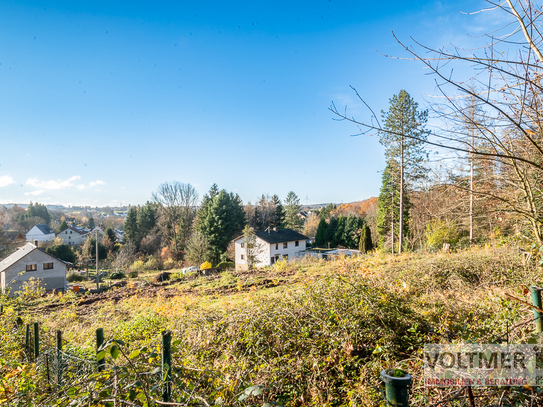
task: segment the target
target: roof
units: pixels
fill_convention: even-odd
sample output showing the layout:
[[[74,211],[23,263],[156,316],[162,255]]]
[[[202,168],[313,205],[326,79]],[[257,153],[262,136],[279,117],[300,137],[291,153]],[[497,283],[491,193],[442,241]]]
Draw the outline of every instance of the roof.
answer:
[[[307,240],[309,238],[291,229],[276,229],[278,230],[260,231],[255,231],[255,235],[259,238],[270,244],[274,244],[293,241],[302,240]]]
[[[80,235],[85,235],[89,233],[89,231],[84,229],[72,226],[69,226],[68,228],[61,232],[59,234],[64,232],[64,231],[69,230],[73,231],[79,234]]]
[[[17,231],[6,231],[5,233],[7,238],[12,242],[18,240],[23,240],[27,239],[25,237],[21,232]]]
[[[39,229],[43,234],[50,234],[55,233],[53,229],[47,225],[45,224],[44,224],[35,225],[35,227]]]
[[[4,270],[10,266],[23,258],[30,253],[35,250],[39,250],[51,257],[63,263],[68,264],[72,264],[54,256],[42,249],[37,247],[33,243],[28,243],[21,247],[5,259],[0,262],[0,272]]]

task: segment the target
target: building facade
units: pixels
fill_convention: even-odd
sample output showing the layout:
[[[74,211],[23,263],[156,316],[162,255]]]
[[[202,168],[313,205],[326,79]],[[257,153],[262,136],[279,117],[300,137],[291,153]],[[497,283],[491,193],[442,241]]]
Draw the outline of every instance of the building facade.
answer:
[[[262,267],[272,265],[277,261],[283,259],[291,260],[300,256],[300,252],[305,251],[306,245],[307,237],[291,229],[272,229],[265,231],[255,231],[256,239],[255,246],[252,250],[255,256],[254,267]],[[248,253],[244,236],[234,239],[235,249],[235,268],[243,270],[248,268],[248,263],[247,259]]]

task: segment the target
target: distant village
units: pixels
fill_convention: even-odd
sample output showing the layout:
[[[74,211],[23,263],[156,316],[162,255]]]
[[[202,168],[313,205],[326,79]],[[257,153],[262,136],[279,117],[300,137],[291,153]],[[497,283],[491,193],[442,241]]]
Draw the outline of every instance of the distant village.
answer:
[[[322,205],[302,206],[293,192],[284,208],[278,197],[262,197],[254,204],[242,205],[233,194],[226,196],[225,191],[211,191],[204,199],[200,208],[192,206],[186,211],[179,205],[180,216],[174,219],[168,218],[167,203],[155,202],[135,207],[100,208],[49,206],[37,203],[4,205],[0,209],[0,288],[16,293],[31,279],[39,280],[47,290],[64,290],[73,288],[70,283],[83,277],[90,278],[96,271],[96,260],[104,276],[117,275],[128,278],[140,271],[181,269],[195,271],[207,264],[211,267],[245,269],[270,266],[280,261],[290,261],[308,255],[324,258],[342,253],[349,255],[360,253],[360,237],[364,223],[359,209],[368,209],[368,205]],[[230,199],[234,209],[224,215],[239,222],[221,233],[203,233],[197,222],[204,216],[202,208],[219,199]]]

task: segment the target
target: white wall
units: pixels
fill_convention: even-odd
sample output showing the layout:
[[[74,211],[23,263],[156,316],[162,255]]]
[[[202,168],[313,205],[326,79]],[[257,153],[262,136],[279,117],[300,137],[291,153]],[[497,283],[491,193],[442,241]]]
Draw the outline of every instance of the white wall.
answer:
[[[258,237],[256,242],[259,242],[263,250],[257,255],[257,264],[254,266],[261,267],[271,264],[271,257],[278,257],[279,259],[287,254],[289,261],[299,256],[299,252],[306,250],[306,240],[299,240],[299,245],[295,246],[295,241],[287,242],[287,248],[283,248],[283,243],[279,243],[276,250],[276,244],[269,244]],[[243,237],[235,241],[235,261],[236,269],[247,269],[246,254],[246,250],[240,246],[243,241]],[[241,259],[242,254],[244,255],[245,259]]]
[[[62,232],[61,232],[56,236],[63,240],[64,244],[71,245],[81,245],[87,240],[88,236],[88,234],[81,235],[73,230],[67,229]]]
[[[49,234],[43,234],[35,225],[26,235],[26,241],[29,242],[36,240],[44,242],[45,241],[51,241],[55,239],[55,234],[54,232]]]
[[[10,296],[21,289],[22,285],[32,277],[41,280],[41,285],[48,290],[57,289],[64,289],[66,282],[66,265],[62,262],[54,258],[38,249],[35,249],[0,273],[1,275],[2,292],[6,286],[11,287]],[[26,265],[37,264],[37,271],[26,271]],[[44,263],[53,263],[53,269],[44,270]]]

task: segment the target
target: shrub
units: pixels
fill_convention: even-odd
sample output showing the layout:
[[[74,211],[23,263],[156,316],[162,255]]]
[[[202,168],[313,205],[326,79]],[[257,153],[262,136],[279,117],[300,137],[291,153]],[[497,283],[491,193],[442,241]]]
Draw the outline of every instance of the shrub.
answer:
[[[67,277],[67,281],[71,283],[72,282],[80,282],[85,280],[86,278],[85,276],[80,274],[74,273],[70,273]]]
[[[216,265],[216,268],[222,269],[226,269],[233,268],[235,267],[235,263],[228,261],[223,261]]]
[[[152,256],[149,256],[147,261],[144,266],[144,269],[148,271],[157,270],[163,270],[163,264],[162,260],[151,255]]]
[[[455,222],[449,220],[445,221],[438,219],[432,221],[427,225],[426,232],[426,237],[427,243],[430,248],[434,250],[440,250],[444,243],[448,243],[454,246],[458,242],[460,235],[457,226]]]
[[[164,261],[163,265],[163,269],[166,270],[172,269],[177,267],[178,266],[177,262],[170,258],[165,261]]]
[[[143,271],[144,269],[145,263],[141,260],[137,260],[132,264],[131,269],[135,270],[136,271]]]
[[[212,268],[212,264],[210,262],[206,261],[207,262],[202,263],[200,267],[200,270],[203,270]]]
[[[116,271],[112,273],[111,273],[109,277],[109,278],[113,280],[117,279],[121,279],[126,278],[126,274],[124,272],[120,271]]]
[[[129,278],[137,278],[139,274],[137,270],[129,270],[128,274]]]

